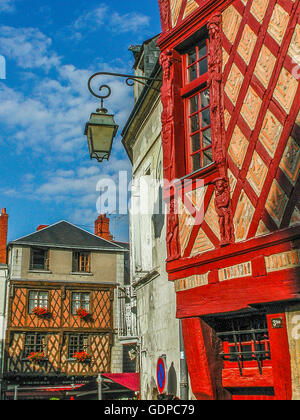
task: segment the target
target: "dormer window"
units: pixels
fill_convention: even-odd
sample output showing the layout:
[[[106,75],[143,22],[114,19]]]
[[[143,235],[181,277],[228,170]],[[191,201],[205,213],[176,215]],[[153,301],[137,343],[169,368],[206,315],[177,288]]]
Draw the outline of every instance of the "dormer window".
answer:
[[[30,270],[42,270],[49,271],[49,262],[50,250],[41,248],[33,248],[31,249]]]

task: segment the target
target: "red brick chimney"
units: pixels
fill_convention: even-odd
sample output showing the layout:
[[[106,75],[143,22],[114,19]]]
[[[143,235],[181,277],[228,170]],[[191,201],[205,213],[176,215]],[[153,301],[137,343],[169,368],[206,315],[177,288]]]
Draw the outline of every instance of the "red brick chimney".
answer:
[[[7,240],[8,222],[8,215],[5,208],[3,208],[1,212],[0,219],[0,263],[6,264],[6,258],[7,252],[6,248],[7,244]]]
[[[113,240],[113,236],[110,234],[110,230],[109,226],[110,222],[109,218],[106,217],[106,214],[103,214],[99,215],[95,222],[95,235],[96,235],[104,239],[111,241]]]
[[[36,230],[37,231],[39,231],[43,229],[48,227],[48,225],[39,225]]]

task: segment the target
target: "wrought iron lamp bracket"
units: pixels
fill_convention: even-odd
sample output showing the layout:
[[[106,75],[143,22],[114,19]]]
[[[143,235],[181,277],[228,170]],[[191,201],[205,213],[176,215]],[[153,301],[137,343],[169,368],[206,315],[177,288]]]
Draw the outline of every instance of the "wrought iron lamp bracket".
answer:
[[[100,95],[94,91],[91,85],[93,79],[99,76],[111,76],[125,78],[126,80],[126,84],[131,87],[134,85],[134,81],[148,87],[158,92],[161,91],[148,83],[156,81],[158,82],[162,82],[162,79],[150,78],[142,76],[131,75],[115,73],[107,72],[99,72],[94,74],[89,78],[88,83],[88,88],[91,94],[97,98],[101,99],[101,107],[104,111],[103,105],[103,101],[111,95],[111,89],[108,85],[102,84],[99,89],[100,93],[103,89],[107,89],[108,91],[107,95]]]

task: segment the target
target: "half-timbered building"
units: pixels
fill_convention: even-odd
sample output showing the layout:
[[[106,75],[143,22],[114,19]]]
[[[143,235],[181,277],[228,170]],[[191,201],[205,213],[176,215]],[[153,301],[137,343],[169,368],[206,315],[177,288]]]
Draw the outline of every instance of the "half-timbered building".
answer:
[[[101,373],[122,372],[122,348],[114,334],[116,326],[114,319],[114,295],[116,286],[124,284],[124,255],[128,252],[127,247],[85,231],[65,221],[47,227],[41,226],[37,232],[8,243],[8,261],[10,265],[5,352],[4,380],[6,384],[7,398],[12,398],[17,385],[19,398],[39,398],[48,397],[61,389],[72,389],[91,380]]]
[[[161,51],[160,61],[163,69],[162,104],[162,137],[164,161],[164,178],[172,183],[165,188],[165,197],[169,203],[167,231],[167,272],[177,291],[177,315],[182,321],[186,355],[193,393],[199,399],[300,399],[300,305],[299,301],[300,279],[299,261],[300,255],[300,203],[299,199],[300,181],[300,85],[300,3],[294,0],[159,0],[162,26],[162,33],[158,41]]]

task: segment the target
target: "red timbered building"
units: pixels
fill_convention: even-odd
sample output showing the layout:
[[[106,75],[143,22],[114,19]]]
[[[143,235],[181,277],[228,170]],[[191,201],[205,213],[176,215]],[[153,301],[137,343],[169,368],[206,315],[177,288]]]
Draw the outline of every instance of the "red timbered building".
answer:
[[[8,258],[10,266],[5,354],[4,379],[6,383],[6,398],[13,398],[15,386],[18,386],[18,399],[47,398],[55,395],[61,397],[60,390],[74,389],[96,377],[101,373],[110,373],[116,361],[112,360],[112,351],[115,344],[113,314],[114,290],[121,279],[122,271],[120,267],[124,261],[125,248],[115,243],[89,233],[67,222],[63,221],[48,227],[42,226],[38,231],[8,244]]]
[[[164,191],[169,203],[167,238],[168,252],[167,269],[170,281],[174,282],[177,295],[177,315],[182,321],[186,355],[192,389],[197,399],[300,399],[300,306],[299,302],[300,280],[299,260],[300,256],[300,178],[300,86],[300,5],[298,0],[159,0],[162,30],[158,43],[161,50],[160,61],[163,69],[162,104],[162,132],[165,178],[172,183]]]

